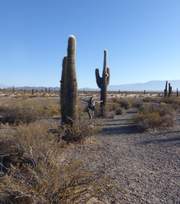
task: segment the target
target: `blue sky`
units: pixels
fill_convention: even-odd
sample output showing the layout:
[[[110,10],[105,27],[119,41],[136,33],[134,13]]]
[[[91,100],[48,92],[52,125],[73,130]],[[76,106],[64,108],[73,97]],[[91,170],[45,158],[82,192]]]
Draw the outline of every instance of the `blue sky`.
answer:
[[[111,84],[117,84],[141,82],[152,80],[180,79],[180,0],[68,0],[0,0],[0,84],[20,86],[27,85],[42,86],[59,86],[62,58],[66,54],[67,44],[67,38],[70,34],[74,34],[77,38],[77,74],[79,87],[96,87],[94,70],[98,66],[102,71],[103,53],[104,48],[109,50],[109,58],[108,60],[111,71]]]

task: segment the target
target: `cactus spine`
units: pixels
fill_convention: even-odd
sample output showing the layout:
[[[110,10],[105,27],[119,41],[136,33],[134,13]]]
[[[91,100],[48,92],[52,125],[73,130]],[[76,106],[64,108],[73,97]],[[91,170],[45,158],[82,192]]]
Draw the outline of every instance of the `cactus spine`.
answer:
[[[101,110],[101,116],[105,116],[106,114],[106,109],[107,93],[107,86],[109,85],[110,75],[110,71],[108,67],[107,66],[107,52],[108,51],[104,50],[104,61],[103,68],[102,77],[100,77],[99,70],[100,69],[96,69],[95,72],[96,78],[96,82],[98,86],[101,90],[101,98],[100,96],[101,104],[100,103]]]
[[[68,55],[63,58],[62,68],[61,85],[61,108],[62,124],[71,124],[71,126],[78,117],[77,108],[77,89],[76,70],[75,58],[76,50],[76,40],[74,36],[70,36],[68,40],[68,45],[67,54]]]

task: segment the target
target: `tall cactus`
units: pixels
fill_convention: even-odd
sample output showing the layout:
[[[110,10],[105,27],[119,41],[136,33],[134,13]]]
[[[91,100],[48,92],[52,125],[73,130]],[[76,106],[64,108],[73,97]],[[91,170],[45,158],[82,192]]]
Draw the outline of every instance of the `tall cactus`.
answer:
[[[66,55],[63,59],[62,67],[61,84],[61,108],[62,124],[71,124],[71,125],[75,122],[78,117],[77,108],[77,89],[76,70],[76,66],[75,61],[76,61],[75,57],[76,53],[76,39],[74,36],[70,36],[68,40],[67,57]]]
[[[168,81],[166,81],[164,92],[164,97],[167,97],[168,93]]]
[[[102,77],[100,77],[99,70],[100,69],[96,69],[95,72],[96,78],[96,82],[98,86],[101,90],[101,98],[100,96],[101,104],[100,103],[101,110],[101,116],[105,116],[106,114],[106,109],[107,93],[107,86],[109,85],[110,77],[110,71],[108,67],[107,66],[107,50],[104,50],[104,59],[103,68]]]
[[[168,96],[169,98],[172,94],[172,87],[170,83],[168,85]]]

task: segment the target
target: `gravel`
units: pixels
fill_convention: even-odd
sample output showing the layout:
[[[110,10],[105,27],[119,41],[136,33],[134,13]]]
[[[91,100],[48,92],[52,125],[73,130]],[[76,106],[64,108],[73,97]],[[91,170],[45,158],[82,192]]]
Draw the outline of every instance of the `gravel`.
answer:
[[[101,134],[96,137],[96,143],[81,145],[76,145],[67,152],[67,157],[69,158],[82,160],[85,168],[92,172],[93,172],[95,181],[100,177],[109,179],[107,184],[112,186],[108,189],[96,194],[100,201],[107,203],[115,203],[123,204],[128,203],[141,204],[157,204],[161,203],[166,204],[180,204],[180,131],[175,129],[162,132],[154,132],[138,133],[130,119],[133,113],[127,113],[127,114],[113,120],[108,119],[103,121],[103,130]]]

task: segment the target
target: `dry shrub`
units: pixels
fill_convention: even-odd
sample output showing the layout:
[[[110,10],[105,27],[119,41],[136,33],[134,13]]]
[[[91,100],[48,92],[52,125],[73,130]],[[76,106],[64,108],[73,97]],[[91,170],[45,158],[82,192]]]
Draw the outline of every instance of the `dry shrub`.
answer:
[[[178,97],[169,97],[167,98],[163,98],[161,99],[161,103],[163,103],[170,104],[173,109],[176,110],[180,109],[180,98]]]
[[[67,160],[66,155],[66,151],[73,146],[72,145],[68,146],[61,141],[57,143],[56,137],[48,131],[49,129],[58,128],[56,124],[50,124],[47,122],[38,122],[27,125],[20,125],[11,135],[24,149],[26,153],[32,157],[36,162],[36,167],[32,168],[28,166],[11,166],[11,170],[10,174],[0,178],[0,201],[8,203],[22,203],[22,199],[26,203],[52,203],[56,204],[61,203],[79,203],[75,201],[81,196],[89,192],[89,186],[97,185],[97,180],[94,181],[92,172],[90,172],[84,168],[80,160]]]
[[[17,124],[22,122],[23,123],[29,123],[41,118],[47,118],[59,114],[59,106],[58,101],[46,98],[42,99],[42,98],[17,98],[19,99],[14,99],[6,101],[5,102],[0,104],[0,110],[1,122],[4,123],[8,123],[12,124],[16,123]]]
[[[180,98],[178,97],[173,96],[169,97],[147,97],[142,100],[146,103],[160,103],[172,105],[170,106],[175,110],[179,109],[180,107]]]
[[[117,115],[121,115],[123,112],[121,108],[117,108],[115,111],[116,116]]]
[[[135,118],[135,121],[140,129],[142,130],[153,129],[162,128],[171,127],[174,125],[175,119],[175,114],[173,110],[169,105],[163,104],[147,104],[145,105],[139,109],[139,113],[138,114]]]
[[[119,99],[118,103],[119,103],[121,107],[127,110],[130,106],[129,101],[125,99],[121,98],[122,99]]]
[[[123,108],[127,110],[130,106],[128,98],[127,99],[123,98],[113,98],[112,101],[113,103],[117,104],[122,108]]]
[[[131,100],[131,107],[139,109],[140,108],[143,106],[143,101],[140,99],[133,98],[135,99]]]
[[[60,137],[62,137],[62,139],[68,142],[82,142],[87,138],[97,133],[100,130],[90,121],[78,121],[78,122],[73,124],[73,126],[67,125],[62,127],[61,134],[60,132]]]
[[[115,111],[120,108],[119,104],[112,102],[111,102],[107,104],[107,112]]]
[[[148,103],[160,103],[162,98],[160,97],[145,97],[144,99],[143,97],[143,102]]]
[[[117,98],[113,98],[108,102],[107,106],[108,118],[113,118],[115,114],[116,115],[121,115],[123,113],[123,109],[127,109],[131,106],[129,106],[129,102],[127,98],[127,100],[122,98],[119,98],[115,97]]]

